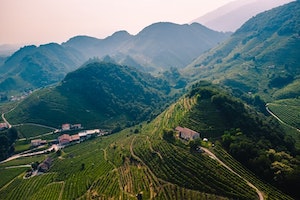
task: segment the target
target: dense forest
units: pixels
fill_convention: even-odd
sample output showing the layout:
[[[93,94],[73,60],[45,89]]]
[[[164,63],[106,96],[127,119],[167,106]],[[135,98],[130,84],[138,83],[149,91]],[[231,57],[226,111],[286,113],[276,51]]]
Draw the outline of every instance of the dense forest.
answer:
[[[14,153],[14,148],[13,144],[18,137],[18,133],[16,129],[15,128],[11,128],[6,130],[0,131],[0,161],[5,159],[10,155]]]

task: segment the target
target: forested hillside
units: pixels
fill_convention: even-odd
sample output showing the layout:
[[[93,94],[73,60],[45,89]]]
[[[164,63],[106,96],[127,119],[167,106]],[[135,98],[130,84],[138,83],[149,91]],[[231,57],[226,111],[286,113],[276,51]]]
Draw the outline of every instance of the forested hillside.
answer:
[[[300,51],[298,47],[300,46],[300,37],[299,33],[300,27],[300,16],[299,12],[300,6],[299,0],[262,13],[252,18],[233,34],[230,39],[223,44],[202,55],[191,64],[186,70],[187,76],[192,76],[196,79],[203,78],[228,86],[241,95],[247,93],[258,94],[267,101],[286,98],[294,98],[299,96],[299,77],[300,73],[299,60]]]
[[[33,90],[38,88],[47,86],[58,82],[62,80],[67,73],[76,69],[84,62],[80,53],[73,49],[61,47],[59,44],[51,43],[50,44],[44,45],[37,47],[33,45],[31,46],[26,46],[22,48],[6,59],[3,65],[0,65],[0,89],[3,95],[13,95],[21,93],[25,91]]]
[[[263,179],[294,196],[299,197],[297,187],[300,183],[300,169],[299,150],[295,146],[295,141],[291,136],[287,135],[281,124],[271,116],[267,117],[242,101],[233,97],[228,93],[206,83],[201,83],[193,86],[191,92],[186,96],[197,99],[195,104],[180,122],[182,126],[190,127],[195,130],[199,131],[203,137],[220,140],[223,147],[236,159],[253,172]]]
[[[157,115],[168,101],[174,94],[172,89],[168,82],[145,73],[140,72],[133,68],[109,63],[99,62],[92,62],[83,66],[77,70],[68,74],[58,86],[51,88],[46,88],[36,92],[19,104],[18,107],[6,115],[8,119],[13,124],[28,122],[33,122],[58,127],[63,123],[67,122],[72,123],[80,123],[87,127],[97,127],[118,128],[126,126],[130,126],[136,123],[153,118],[153,116]]]

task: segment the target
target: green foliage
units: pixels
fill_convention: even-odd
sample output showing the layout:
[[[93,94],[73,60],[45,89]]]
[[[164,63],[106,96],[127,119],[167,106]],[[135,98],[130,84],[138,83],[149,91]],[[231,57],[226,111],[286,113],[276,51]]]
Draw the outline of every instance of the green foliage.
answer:
[[[19,123],[30,122],[47,125],[58,128],[63,123],[80,123],[87,127],[97,127],[114,129],[117,128],[123,128],[129,124],[134,124],[148,119],[156,115],[160,112],[160,108],[169,101],[171,88],[167,82],[157,78],[155,78],[148,74],[139,72],[134,69],[129,67],[106,63],[93,62],[88,64],[73,72],[68,74],[61,84],[54,88],[49,88],[36,92],[26,99],[14,110],[7,114],[7,118],[13,123]]]
[[[300,16],[298,11],[300,7],[299,1],[295,1],[285,5],[260,14],[250,19],[239,29],[227,41],[206,53],[202,55],[186,68],[184,74],[188,77],[193,77],[193,80],[206,79],[228,86],[232,89],[241,91],[245,95],[250,93],[259,95],[263,100],[268,101],[280,98],[294,98],[299,96],[299,78],[300,72],[299,67],[300,59],[299,55],[300,53],[299,48],[300,42],[299,38],[300,20]]]
[[[35,137],[46,133],[53,132],[53,129],[48,128],[35,125],[31,124],[24,124],[22,125],[14,127],[18,130],[19,136],[19,138],[26,138]]]
[[[16,153],[20,153],[24,151],[29,150],[31,148],[31,144],[30,141],[26,140],[21,140],[23,141],[16,141],[14,145],[14,152]]]
[[[277,115],[281,120],[290,125],[296,128],[300,129],[300,117],[299,112],[300,114],[300,109],[299,105],[300,103],[300,99],[282,99],[284,100],[279,100],[272,103],[268,104],[269,109]]]
[[[11,128],[5,131],[1,131],[0,134],[0,161],[5,159],[14,152],[14,148],[13,144],[17,138],[18,137],[18,133],[16,129],[15,128]]]
[[[173,128],[197,105],[204,101],[213,105],[210,100],[197,98],[198,94],[190,98],[182,98],[153,121],[109,136],[98,138],[64,148],[62,154],[51,156],[54,160],[49,173],[26,180],[20,177],[13,180],[4,188],[0,188],[0,195],[5,199],[14,199],[22,196],[26,199],[47,198],[76,199],[108,198],[135,199],[135,194],[142,193],[144,199],[206,199],[227,199],[231,198],[248,199],[256,199],[258,194],[240,178],[221,165],[215,160],[206,155],[202,155],[195,152],[191,153],[189,147],[183,144],[171,143],[164,140],[164,132],[174,137]],[[0,167],[43,161],[44,157],[30,158],[24,158],[0,165]],[[260,187],[266,188],[266,194],[278,197],[284,197],[280,193],[261,182],[250,180],[255,186],[258,182]],[[233,137],[238,137],[242,135],[240,130],[236,129]],[[236,170],[242,175],[243,166],[237,166]],[[139,129],[140,134],[133,134],[134,128]],[[197,141],[193,144],[197,145],[201,142]],[[33,188],[30,192],[25,188]]]
[[[0,169],[0,173],[1,177],[0,182],[0,188],[1,188],[7,184],[12,180],[21,174],[25,173],[24,172],[24,168],[19,168],[3,169],[4,168]]]
[[[163,139],[167,141],[167,142],[174,143],[175,142],[175,138],[174,134],[175,134],[173,130],[169,129],[169,130],[164,129],[163,132]]]
[[[285,131],[276,120],[266,116],[258,112],[240,100],[229,95],[226,91],[211,86],[201,86],[198,88],[194,87],[187,97],[197,99],[196,103],[180,122],[182,125],[198,131],[202,137],[215,138],[221,137],[223,146],[232,156],[265,180],[271,182],[292,195],[296,195],[296,190],[291,183],[296,181],[291,179],[291,174],[298,178],[298,168],[296,164],[300,161],[297,157],[298,153],[295,147],[295,140],[284,132]],[[293,164],[281,163],[275,163],[269,160],[266,152],[270,149],[284,152],[288,155],[292,155],[291,158]],[[290,171],[281,173],[281,178],[276,178],[279,171],[274,171],[275,168],[279,170],[289,169]],[[260,98],[256,97],[254,103],[259,105],[261,102]],[[285,181],[288,187],[282,183]],[[218,132],[219,134],[213,133]]]
[[[14,91],[20,93],[24,91],[33,90],[37,88],[43,87],[57,82],[63,79],[66,74],[71,71],[78,67],[81,62],[83,62],[83,56],[76,51],[72,49],[63,47],[60,45],[53,43],[51,43],[46,45],[42,45],[38,47],[34,46],[26,46],[22,48],[9,57],[1,67],[0,71],[3,75],[0,79],[0,90],[3,91],[10,92],[10,93]]]

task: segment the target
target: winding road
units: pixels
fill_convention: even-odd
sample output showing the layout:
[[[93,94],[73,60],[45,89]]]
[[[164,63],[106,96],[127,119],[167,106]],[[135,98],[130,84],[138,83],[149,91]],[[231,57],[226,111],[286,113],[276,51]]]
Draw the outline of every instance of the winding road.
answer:
[[[4,115],[6,114],[4,113],[3,112],[1,116],[3,120],[8,126],[8,128],[11,128],[12,126],[6,119]]]
[[[0,164],[3,163],[16,159],[22,157],[27,157],[31,156],[44,154],[49,152],[53,150],[57,151],[60,148],[56,145],[52,145],[51,147],[45,150],[40,151],[36,152],[28,153],[23,153],[25,152],[18,154],[16,154],[10,157],[5,160],[0,162]]]

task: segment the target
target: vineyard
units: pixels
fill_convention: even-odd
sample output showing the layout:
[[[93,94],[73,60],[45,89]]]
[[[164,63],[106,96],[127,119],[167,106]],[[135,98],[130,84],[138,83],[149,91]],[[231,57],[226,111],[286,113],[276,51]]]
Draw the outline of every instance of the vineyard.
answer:
[[[55,153],[13,160],[9,162],[0,164],[0,193],[1,199],[57,199],[61,200],[68,199],[136,199],[138,193],[145,199],[258,199],[257,193],[245,180],[233,173],[214,159],[203,153],[191,152],[188,145],[178,142],[174,144],[165,141],[162,135],[164,129],[172,129],[179,124],[184,123],[184,117],[192,110],[196,103],[195,98],[182,98],[150,123],[144,123],[115,134],[94,139],[62,149],[60,154]],[[212,149],[218,157],[235,171],[262,191],[267,199],[290,199],[275,189],[261,181],[244,168],[217,145]],[[41,162],[49,155],[53,160],[50,170],[46,173],[26,179],[24,179],[25,171],[29,168],[6,168],[12,166],[29,165],[36,161]],[[214,112],[212,108],[207,112]]]
[[[268,199],[283,199],[287,200],[292,199],[278,190],[272,186],[266,183],[265,183],[256,177],[253,173],[246,169],[238,162],[223,149],[219,146],[216,146],[213,150],[213,152],[219,157],[217,158],[222,158],[222,161],[232,168],[238,170],[240,174],[241,174],[249,181],[256,184],[254,185],[260,189]]]
[[[46,133],[53,132],[53,129],[42,127],[34,125],[27,124],[25,125],[16,126],[17,131],[18,129],[19,134],[19,138],[29,138],[38,136]]]
[[[269,109],[284,122],[296,128],[300,129],[300,110],[299,106],[300,100],[298,99],[291,99],[287,100],[280,100],[273,103],[268,104]]]

